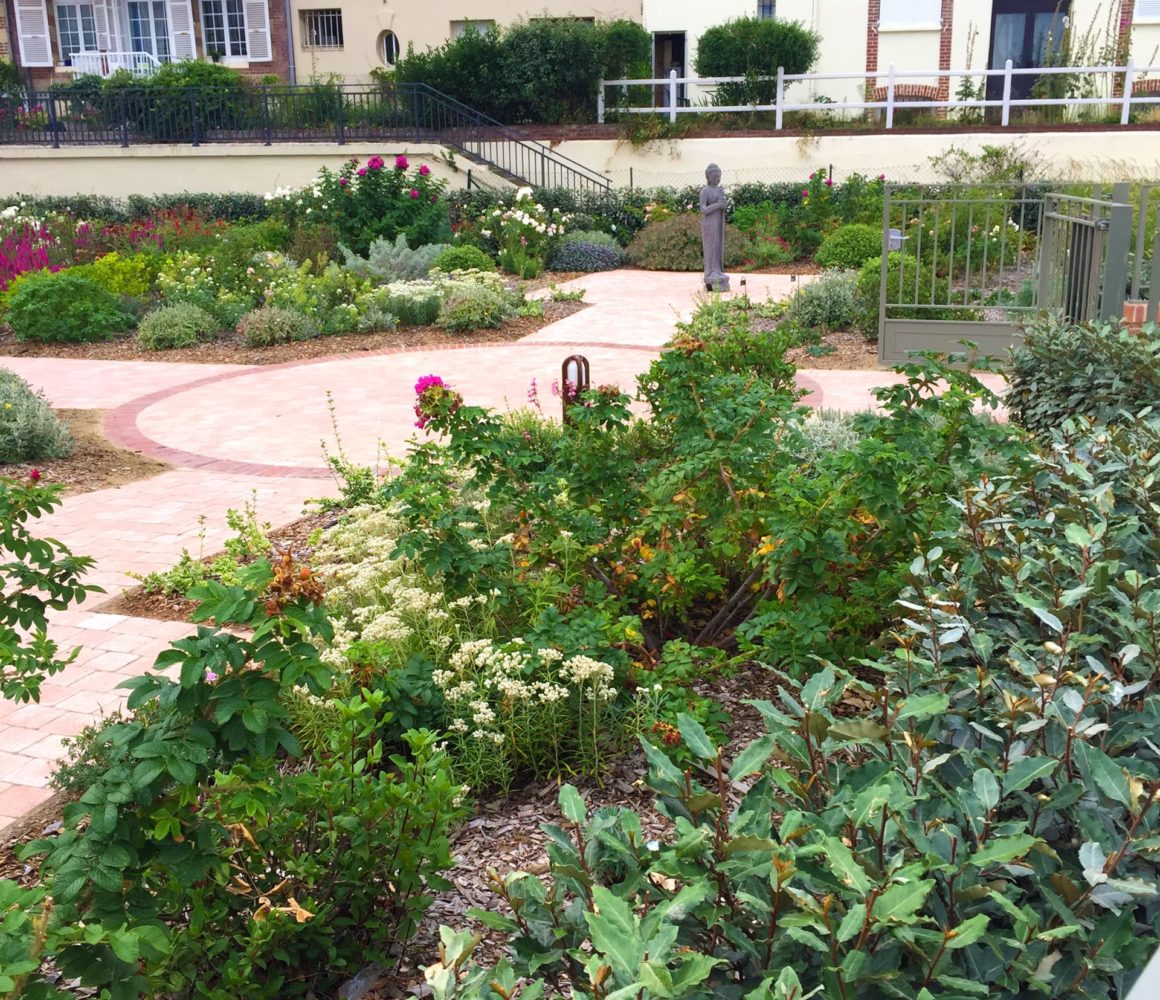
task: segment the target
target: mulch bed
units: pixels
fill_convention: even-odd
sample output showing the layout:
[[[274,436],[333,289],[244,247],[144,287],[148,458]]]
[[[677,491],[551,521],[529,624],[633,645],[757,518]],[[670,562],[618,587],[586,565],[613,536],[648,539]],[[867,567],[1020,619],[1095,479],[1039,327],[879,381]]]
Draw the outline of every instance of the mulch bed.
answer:
[[[0,464],[0,476],[22,479],[34,467],[39,470],[41,485],[62,484],[69,496],[122,485],[161,474],[172,468],[168,464],[142,455],[138,452],[114,446],[104,437],[102,428],[104,411],[84,409],[62,409],[54,411],[67,425],[75,442],[74,451],[68,458],[6,464]]]
[[[189,621],[197,604],[183,596],[165,592],[148,593],[139,585],[125,591],[100,605],[96,610],[101,612],[164,621]],[[339,515],[333,511],[321,511],[310,514],[266,533],[272,548],[278,551],[289,549],[300,559],[309,555],[311,537],[315,532],[333,526]],[[209,564],[220,552],[205,557],[202,561]]]
[[[544,301],[542,317],[518,317],[493,330],[480,330],[467,333],[453,333],[434,326],[408,328],[392,332],[319,337],[313,340],[261,347],[247,347],[237,332],[230,332],[211,342],[194,347],[161,351],[148,351],[141,348],[132,333],[97,343],[37,343],[17,341],[10,332],[0,332],[0,356],[68,358],[72,359],[212,364],[271,365],[360,352],[376,352],[394,348],[415,348],[506,342],[518,340],[587,306],[582,302],[558,302]],[[567,280],[567,275],[556,275],[552,280]]]
[[[823,335],[822,345],[834,348],[829,354],[811,355],[805,346],[794,347],[786,352],[786,359],[800,369],[829,370],[880,370],[883,366],[879,363],[877,342],[867,342],[861,334],[849,331],[839,331]]]

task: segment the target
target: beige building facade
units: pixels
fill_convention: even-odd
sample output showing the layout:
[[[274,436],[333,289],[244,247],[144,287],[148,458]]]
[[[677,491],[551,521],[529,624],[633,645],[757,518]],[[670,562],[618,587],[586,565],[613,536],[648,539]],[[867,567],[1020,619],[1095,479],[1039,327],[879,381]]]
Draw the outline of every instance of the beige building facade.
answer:
[[[709,5],[700,0],[643,0],[643,25],[654,37],[654,72],[659,78],[675,67],[681,75],[693,76],[698,40],[707,28],[744,15],[797,21],[819,34],[821,42],[816,74],[842,74],[844,78],[815,82],[809,90],[838,102],[862,100],[866,91],[885,87],[891,64],[899,71],[1001,69],[1010,58],[1015,67],[1040,67],[1049,56],[1049,48],[1067,32],[1086,65],[1120,64],[1130,57],[1137,67],[1160,66],[1160,0],[768,0],[723,0]],[[907,79],[903,92],[913,98],[946,99],[958,90],[958,83],[932,77]],[[1015,96],[1033,86],[1033,76],[1015,76]],[[991,97],[1001,97],[1002,80],[990,81]],[[1150,75],[1160,81],[1160,69]]]
[[[418,52],[437,47],[472,26],[481,31],[539,17],[579,18],[603,21],[626,19],[641,22],[642,0],[536,0],[474,0],[467,2],[392,0],[291,0],[296,76],[299,82],[338,75],[350,82],[368,81],[372,69],[390,69],[409,46]]]

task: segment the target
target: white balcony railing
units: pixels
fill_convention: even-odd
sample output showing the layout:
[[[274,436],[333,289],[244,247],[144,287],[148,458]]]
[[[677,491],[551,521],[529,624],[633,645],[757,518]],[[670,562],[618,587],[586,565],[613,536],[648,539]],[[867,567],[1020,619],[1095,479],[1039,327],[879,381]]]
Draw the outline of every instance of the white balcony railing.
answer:
[[[84,51],[72,53],[71,64],[76,74],[93,74],[106,78],[119,70],[126,70],[136,77],[147,77],[153,75],[160,66],[160,62],[152,53],[135,51]]]
[[[673,69],[667,78],[613,80],[600,82],[597,100],[597,120],[604,123],[606,110],[621,114],[665,114],[673,124],[681,114],[746,112],[775,112],[777,130],[783,128],[783,115],[788,112],[878,111],[884,114],[886,128],[893,128],[895,111],[905,109],[958,111],[988,109],[999,110],[1002,126],[1009,126],[1013,108],[1066,108],[1101,107],[1107,112],[1118,113],[1122,124],[1129,124],[1132,109],[1160,105],[1160,66],[1137,66],[1130,58],[1125,66],[1015,68],[1009,59],[1003,69],[900,71],[892,65],[884,72],[858,70],[847,73],[787,74],[779,67],[776,76],[758,78],[776,84],[774,104],[721,106],[711,104],[712,93],[720,84],[743,82],[746,77],[681,77]],[[787,89],[824,82],[841,81],[862,90],[868,78],[875,81],[873,100],[855,101],[801,100],[787,99]],[[1017,78],[1068,76],[1082,85],[1064,89],[1098,96],[1039,97],[1014,97],[1013,84]],[[947,79],[950,93],[965,79],[975,97],[932,100],[913,96],[909,85]],[[630,86],[647,86],[653,88],[650,106],[623,106],[612,100],[606,106],[606,90],[613,87],[626,96]],[[697,88],[700,103],[694,104],[684,98],[685,87]],[[994,80],[1002,96],[986,97],[987,81]]]

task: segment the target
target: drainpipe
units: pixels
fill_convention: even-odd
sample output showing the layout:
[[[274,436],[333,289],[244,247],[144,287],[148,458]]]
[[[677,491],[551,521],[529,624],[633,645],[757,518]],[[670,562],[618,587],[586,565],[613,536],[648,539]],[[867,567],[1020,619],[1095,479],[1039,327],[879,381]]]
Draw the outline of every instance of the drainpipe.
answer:
[[[292,0],[284,0],[288,56],[289,84],[296,85],[296,68],[292,10]]]

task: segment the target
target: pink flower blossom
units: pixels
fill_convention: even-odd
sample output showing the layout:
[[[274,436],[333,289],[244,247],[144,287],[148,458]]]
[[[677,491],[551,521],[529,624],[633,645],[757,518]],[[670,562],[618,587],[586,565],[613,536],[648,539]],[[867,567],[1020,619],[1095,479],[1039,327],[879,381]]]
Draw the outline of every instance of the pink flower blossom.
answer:
[[[441,377],[430,373],[429,375],[421,376],[417,381],[414,387],[415,395],[421,395],[428,389],[434,386],[444,387],[445,383]]]
[[[430,174],[430,168],[426,164],[422,164],[419,169],[420,176],[426,176]]]
[[[395,170],[404,171],[409,168],[409,162],[403,154],[396,157],[395,164]]]
[[[883,173],[879,175],[878,180],[881,181],[885,181],[886,177],[887,176]]]
[[[376,171],[382,168],[386,164],[382,157],[378,156],[371,156],[367,162],[367,168],[373,171]]]
[[[412,188],[410,192],[410,197],[413,199],[418,199],[420,196],[420,192],[416,189]]]
[[[828,178],[827,178],[825,182],[825,186],[828,187],[832,187],[833,183],[832,179]]]
[[[803,189],[801,193],[803,198],[807,197],[809,192],[808,193],[808,189]]]
[[[367,168],[362,167],[357,171],[358,177],[362,177],[366,176]]]
[[[347,186],[349,182],[348,178],[344,177],[339,179],[339,185],[343,187]]]
[[[37,483],[41,478],[41,472],[38,468],[34,467],[29,472],[29,478],[33,483]]]
[[[206,683],[212,684],[216,682],[219,676],[213,671],[208,668],[205,672],[204,677]]]

